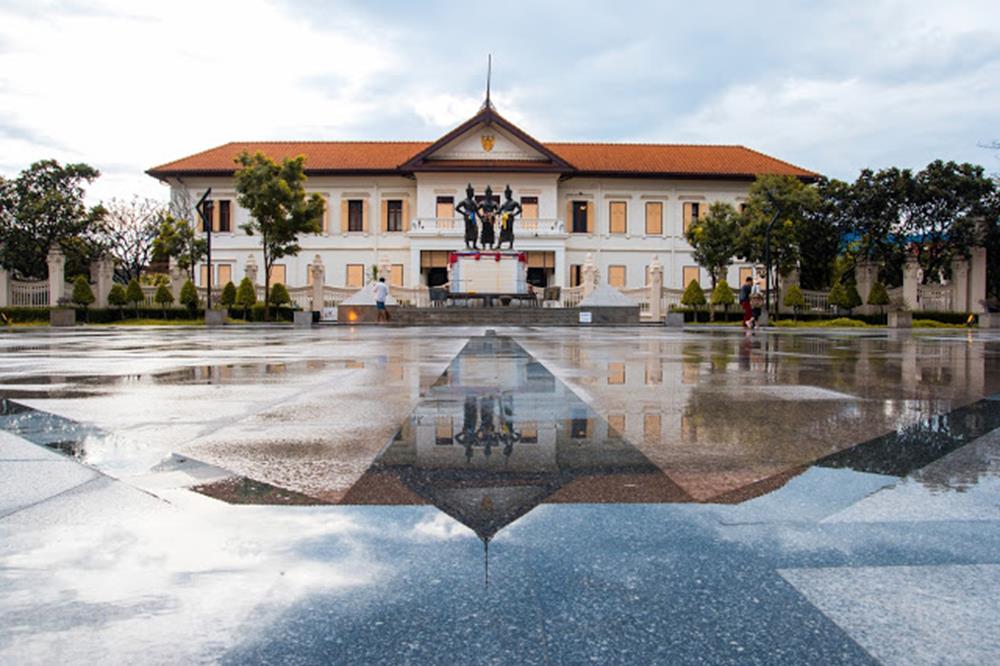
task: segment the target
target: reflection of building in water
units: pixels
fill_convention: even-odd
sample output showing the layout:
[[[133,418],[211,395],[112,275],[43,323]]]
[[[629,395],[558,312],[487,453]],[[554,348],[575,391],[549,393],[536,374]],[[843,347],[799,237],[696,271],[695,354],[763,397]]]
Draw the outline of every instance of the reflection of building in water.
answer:
[[[625,440],[574,393],[510,339],[486,337],[471,340],[437,382],[372,467],[345,497],[345,503],[383,503],[386,497],[414,497],[427,501],[474,530],[484,541],[543,501],[634,501],[684,501],[690,499],[636,448]]]

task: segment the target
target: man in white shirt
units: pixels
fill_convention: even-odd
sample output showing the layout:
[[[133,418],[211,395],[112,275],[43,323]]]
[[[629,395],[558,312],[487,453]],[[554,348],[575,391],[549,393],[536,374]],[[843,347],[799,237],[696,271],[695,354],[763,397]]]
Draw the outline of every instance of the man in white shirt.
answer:
[[[386,306],[386,301],[389,291],[384,277],[380,277],[378,282],[374,284],[374,288],[377,310],[377,321],[389,321],[389,315]]]

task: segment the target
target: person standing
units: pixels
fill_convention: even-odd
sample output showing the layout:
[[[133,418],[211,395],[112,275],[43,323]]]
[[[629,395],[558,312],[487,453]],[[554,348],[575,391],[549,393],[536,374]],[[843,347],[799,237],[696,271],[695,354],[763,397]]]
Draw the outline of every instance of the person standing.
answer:
[[[389,314],[386,308],[386,302],[389,292],[384,277],[380,277],[378,282],[374,286],[375,295],[377,310],[377,321],[384,321],[388,322],[390,318]]]
[[[753,286],[753,279],[749,275],[740,289],[739,296],[739,303],[743,311],[743,315],[742,322],[744,327],[748,328],[752,328],[752,311],[750,303],[751,294]]]
[[[749,304],[751,309],[752,319],[752,328],[756,330],[761,315],[764,302],[764,295],[760,286],[760,279],[758,278],[753,284],[749,299]]]

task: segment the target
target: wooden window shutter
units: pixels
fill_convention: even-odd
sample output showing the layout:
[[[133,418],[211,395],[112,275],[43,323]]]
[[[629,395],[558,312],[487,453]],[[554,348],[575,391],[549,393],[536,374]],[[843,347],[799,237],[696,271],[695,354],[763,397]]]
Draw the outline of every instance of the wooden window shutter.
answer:
[[[646,235],[662,235],[662,218],[663,204],[659,202],[646,202]]]
[[[349,227],[349,203],[348,199],[341,197],[341,232],[347,234]]]
[[[381,218],[380,229],[381,232],[388,232],[388,200],[384,199],[381,199],[380,204],[380,214]]]
[[[618,201],[609,202],[610,226],[610,233],[615,234],[627,234],[627,203]]]
[[[329,234],[330,218],[330,206],[329,195],[323,194],[322,197],[324,208],[322,218],[322,234]]]
[[[214,202],[211,208],[211,227],[213,232],[218,232],[220,228],[220,212],[221,206],[220,202]]]
[[[404,233],[409,231],[410,218],[409,217],[409,199],[403,199],[402,206],[402,230]]]
[[[593,201],[587,201],[587,233],[590,234],[594,233],[595,224],[596,220],[595,211],[595,206]]]
[[[362,231],[366,233],[369,231],[369,198],[362,199]]]
[[[567,230],[572,231],[573,219],[573,201],[569,200],[566,204],[566,209],[565,226]]]
[[[689,202],[683,203],[683,232],[686,233],[691,224],[693,217],[693,204]]]

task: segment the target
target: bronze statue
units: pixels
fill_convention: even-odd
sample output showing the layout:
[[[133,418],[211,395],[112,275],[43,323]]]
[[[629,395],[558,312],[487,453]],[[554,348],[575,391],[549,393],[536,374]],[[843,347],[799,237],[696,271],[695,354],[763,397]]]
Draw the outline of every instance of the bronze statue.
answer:
[[[511,187],[508,184],[504,192],[505,200],[498,210],[500,218],[500,227],[498,248],[502,247],[504,242],[509,242],[509,249],[513,249],[514,239],[514,221],[516,217],[522,213],[522,208],[519,202],[513,200]]]
[[[492,188],[488,184],[485,190],[483,201],[479,205],[478,211],[482,222],[482,227],[480,241],[484,249],[488,248],[492,249],[495,242],[495,236],[494,221],[497,209],[497,205],[493,200]]]
[[[478,207],[474,194],[474,190],[470,182],[467,187],[466,193],[467,197],[456,205],[455,211],[462,215],[465,225],[465,242],[467,249],[478,249],[477,242],[477,233],[476,214]]]

